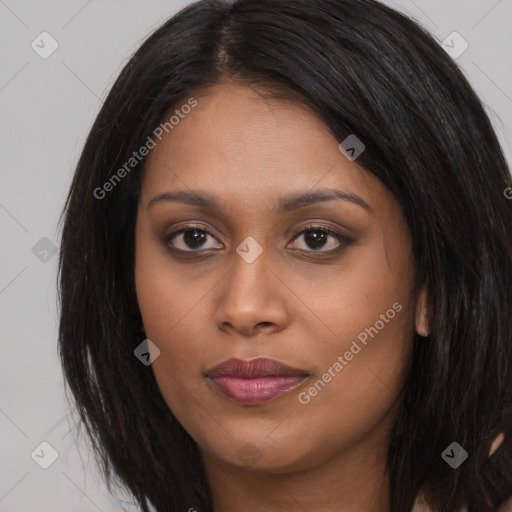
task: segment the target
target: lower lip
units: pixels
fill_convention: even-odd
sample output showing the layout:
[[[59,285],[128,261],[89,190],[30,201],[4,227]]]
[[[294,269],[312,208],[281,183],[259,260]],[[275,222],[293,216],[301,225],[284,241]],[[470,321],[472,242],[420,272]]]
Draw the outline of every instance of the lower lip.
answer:
[[[291,391],[299,386],[308,376],[300,375],[302,376],[281,376],[275,377],[241,378],[222,376],[209,379],[214,389],[226,398],[239,404],[250,405],[255,405],[265,403],[275,399]]]

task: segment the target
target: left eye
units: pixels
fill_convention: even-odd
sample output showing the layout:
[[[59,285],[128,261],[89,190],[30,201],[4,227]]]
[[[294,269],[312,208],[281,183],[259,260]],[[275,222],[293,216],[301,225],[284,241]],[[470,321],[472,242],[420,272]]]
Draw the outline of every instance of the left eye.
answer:
[[[311,249],[314,251],[318,251],[322,249],[326,252],[333,250],[339,249],[343,246],[347,245],[351,242],[347,237],[337,232],[324,227],[312,226],[304,230],[302,230],[294,240],[293,244],[293,248],[303,250]],[[297,241],[303,238],[304,242],[307,246],[306,249],[299,247]],[[327,242],[331,239],[330,243]]]

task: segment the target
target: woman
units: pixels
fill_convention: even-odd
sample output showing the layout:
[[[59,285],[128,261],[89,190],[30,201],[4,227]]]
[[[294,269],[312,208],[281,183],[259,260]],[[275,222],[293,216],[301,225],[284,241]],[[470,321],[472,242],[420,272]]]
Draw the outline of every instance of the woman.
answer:
[[[66,204],[60,265],[61,317],[59,346],[66,379],[108,479],[114,475],[132,492],[142,510],[231,512],[235,510],[382,511],[493,511],[512,494],[512,203],[506,196],[512,180],[494,132],[478,98],[457,67],[428,33],[408,18],[373,0],[204,0],[186,7],[149,37],[124,68],[101,109],[83,150]]]

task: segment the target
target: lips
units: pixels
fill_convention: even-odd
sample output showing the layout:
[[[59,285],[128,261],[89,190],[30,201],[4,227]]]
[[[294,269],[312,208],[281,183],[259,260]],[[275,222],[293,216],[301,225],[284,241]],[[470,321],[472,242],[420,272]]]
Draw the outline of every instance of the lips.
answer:
[[[310,375],[307,371],[291,367],[275,360],[264,358],[258,358],[247,361],[232,359],[225,361],[205,373],[213,389],[232,402],[244,405],[255,405],[265,403],[275,399],[291,391],[302,384],[306,378]]]

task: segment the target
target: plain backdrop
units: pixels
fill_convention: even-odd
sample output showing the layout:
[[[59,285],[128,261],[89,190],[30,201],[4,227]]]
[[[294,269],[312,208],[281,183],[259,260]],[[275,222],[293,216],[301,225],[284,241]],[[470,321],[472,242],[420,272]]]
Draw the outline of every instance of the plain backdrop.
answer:
[[[0,110],[1,114],[0,217],[1,261],[0,278],[1,351],[0,366],[0,511],[5,512],[105,512],[137,510],[119,490],[119,499],[109,496],[94,463],[94,458],[84,442],[75,443],[75,431],[66,405],[62,375],[57,356],[56,342],[58,321],[56,293],[57,248],[59,244],[58,220],[77,160],[89,129],[111,85],[130,56],[149,34],[188,2],[172,0],[108,0],[0,0]],[[468,44],[468,49],[455,59],[484,103],[499,137],[507,158],[511,163],[512,103],[512,73],[510,63],[512,44],[512,0],[400,0],[386,3],[418,20],[441,42],[456,30]],[[46,59],[40,55],[57,44],[57,49]],[[53,462],[46,470],[40,467]]]

